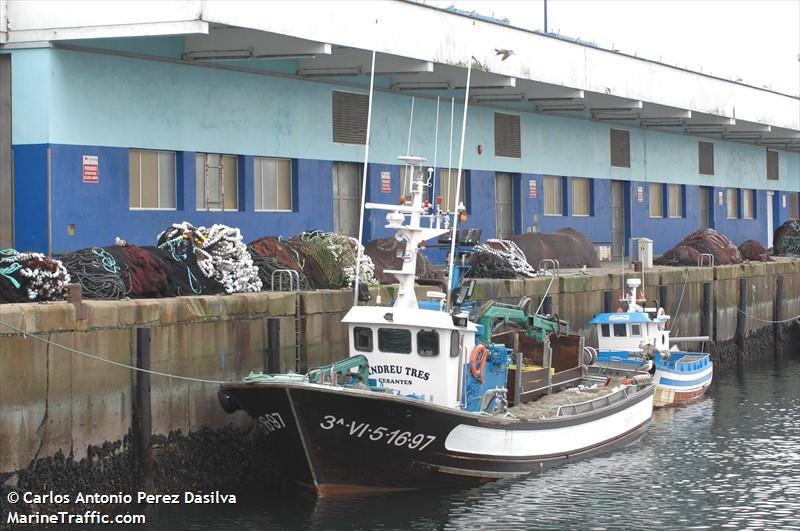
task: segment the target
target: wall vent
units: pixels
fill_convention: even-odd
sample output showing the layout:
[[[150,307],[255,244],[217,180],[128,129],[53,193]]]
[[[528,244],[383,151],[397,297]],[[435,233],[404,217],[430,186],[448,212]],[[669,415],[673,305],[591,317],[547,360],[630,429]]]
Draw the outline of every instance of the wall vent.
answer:
[[[520,117],[517,115],[498,113],[494,113],[495,143],[495,156],[521,158],[520,128]]]
[[[366,141],[367,120],[368,114],[368,95],[348,92],[332,91],[332,112],[333,142],[338,143],[365,145]]]

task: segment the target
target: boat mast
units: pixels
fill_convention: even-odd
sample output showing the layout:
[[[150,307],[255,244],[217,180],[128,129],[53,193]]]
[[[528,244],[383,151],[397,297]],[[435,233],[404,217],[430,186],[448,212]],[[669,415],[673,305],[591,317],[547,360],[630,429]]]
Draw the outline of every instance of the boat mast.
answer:
[[[377,51],[373,50],[370,74],[370,85],[368,103],[367,128],[366,133],[362,183],[360,209],[359,228],[357,244],[357,255],[355,267],[354,290],[354,306],[358,305],[359,281],[361,260],[363,256],[362,247],[363,230],[365,206],[365,202],[368,168],[368,161],[370,142],[370,131],[373,95],[376,52]]]
[[[461,203],[459,203],[460,193],[461,177],[463,169],[463,162],[465,135],[471,75],[472,57],[470,57],[468,66],[465,93],[464,108],[462,124],[460,150],[456,189],[454,198],[455,212],[453,218],[450,257],[448,272],[447,288],[447,308],[451,309],[452,292],[455,286],[452,286],[457,232],[457,228]]]

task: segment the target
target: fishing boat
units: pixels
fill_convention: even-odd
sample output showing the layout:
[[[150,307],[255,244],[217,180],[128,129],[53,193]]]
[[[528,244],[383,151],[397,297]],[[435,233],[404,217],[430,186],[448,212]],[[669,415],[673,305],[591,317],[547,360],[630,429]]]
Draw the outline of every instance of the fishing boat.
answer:
[[[697,399],[706,393],[712,382],[713,368],[709,353],[686,352],[679,349],[676,343],[683,342],[708,341],[707,337],[670,338],[670,331],[666,325],[670,318],[661,307],[644,308],[639,303],[645,303],[644,297],[639,295],[640,280],[636,278],[627,279],[629,293],[623,300],[628,306],[626,311],[598,314],[589,322],[596,327],[598,342],[596,366],[617,368],[626,367],[647,371],[652,374],[655,385],[654,407],[662,407],[683,404]]]
[[[456,229],[457,213],[447,213],[423,200],[425,184],[420,157],[402,157],[412,178],[411,195],[400,205],[366,203],[366,208],[387,211],[385,227],[395,230],[397,240],[406,242],[402,268],[392,272],[399,282],[395,301],[390,305],[354,305],[341,321],[348,328],[349,357],[339,362],[301,374],[253,374],[241,381],[222,384],[219,395],[225,411],[245,410],[274,442],[290,477],[314,490],[320,497],[458,485],[473,485],[497,479],[518,477],[627,444],[639,436],[651,420],[654,388],[648,375],[622,371],[601,371],[587,366],[583,338],[569,333],[566,324],[553,317],[527,313],[524,305],[484,304],[470,315],[466,305],[471,289],[462,285],[455,293],[427,292],[428,301],[418,301],[415,288],[416,256],[423,242]]]

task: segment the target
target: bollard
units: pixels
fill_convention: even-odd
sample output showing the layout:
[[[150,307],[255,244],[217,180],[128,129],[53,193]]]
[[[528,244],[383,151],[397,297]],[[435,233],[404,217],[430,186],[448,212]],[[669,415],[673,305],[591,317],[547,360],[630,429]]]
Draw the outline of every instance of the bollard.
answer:
[[[136,364],[137,370],[135,376],[136,381],[134,397],[132,425],[136,472],[139,487],[143,492],[153,493],[153,457],[151,443],[152,420],[151,415],[151,399],[150,376],[149,372],[151,364],[151,330],[148,328],[136,327]]]
[[[264,352],[263,371],[268,374],[277,374],[281,372],[280,355],[280,320],[277,318],[267,318],[267,347]]]
[[[82,303],[82,286],[79,284],[68,284],[68,291],[67,302],[73,304],[76,314],[76,320],[86,320],[86,310]]]

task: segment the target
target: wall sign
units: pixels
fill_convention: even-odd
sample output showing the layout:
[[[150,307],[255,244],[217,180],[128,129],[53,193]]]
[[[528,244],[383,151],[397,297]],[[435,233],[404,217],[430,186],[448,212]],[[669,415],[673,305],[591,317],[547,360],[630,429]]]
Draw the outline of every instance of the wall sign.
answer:
[[[391,176],[390,172],[381,172],[381,193],[391,193]]]
[[[99,183],[99,171],[98,156],[92,156],[84,155],[82,161],[82,181],[85,183]]]
[[[537,197],[537,186],[536,181],[535,179],[531,179],[530,181],[529,179],[529,198],[534,199],[538,198]]]
[[[644,201],[643,186],[637,186],[637,191],[636,189],[637,197],[637,202],[639,203],[643,203]]]
[[[722,191],[718,191],[718,205],[721,206],[722,206],[724,202],[724,198],[723,193]]]

